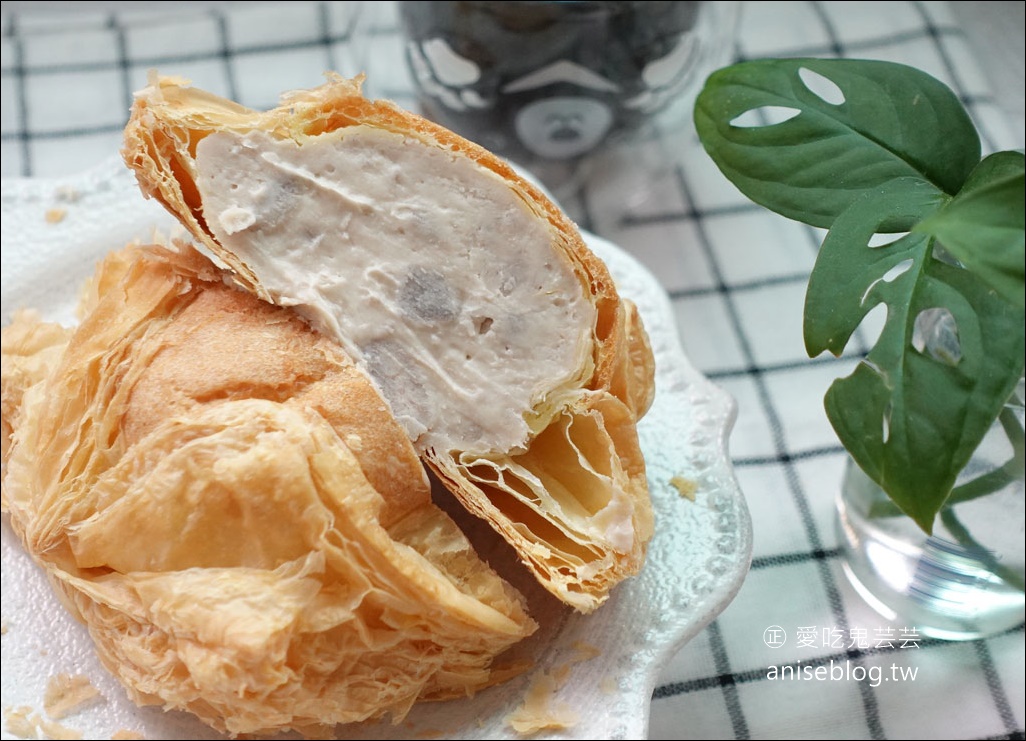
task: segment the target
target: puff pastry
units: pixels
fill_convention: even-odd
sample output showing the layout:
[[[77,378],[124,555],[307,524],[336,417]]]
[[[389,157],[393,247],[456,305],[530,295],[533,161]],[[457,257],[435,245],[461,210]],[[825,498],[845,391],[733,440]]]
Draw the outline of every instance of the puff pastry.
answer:
[[[583,613],[605,601],[612,587],[640,569],[654,526],[636,424],[654,398],[654,361],[634,305],[620,298],[605,265],[588,249],[576,228],[547,197],[499,158],[447,130],[390,103],[363,98],[359,81],[332,76],[317,89],[287,93],[277,108],[261,113],[191,87],[180,79],[155,77],[136,97],[125,135],[124,157],[146,195],[157,199],[257,297],[295,308],[316,328],[337,342],[372,377],[421,457],[468,510],[487,521],[508,541],[546,589]]]
[[[3,331],[4,506],[17,533],[72,612],[86,624],[105,666],[124,683],[134,701],[190,711],[216,729],[236,735],[293,730],[316,736],[335,724],[391,715],[397,723],[417,701],[470,694],[515,670],[494,659],[536,629],[521,595],[479,558],[457,525],[431,501],[425,470],[407,437],[369,380],[338,347],[292,314],[231,286],[209,260],[191,248],[151,247],[115,251],[101,265],[83,304],[83,321],[71,332],[21,311]]]

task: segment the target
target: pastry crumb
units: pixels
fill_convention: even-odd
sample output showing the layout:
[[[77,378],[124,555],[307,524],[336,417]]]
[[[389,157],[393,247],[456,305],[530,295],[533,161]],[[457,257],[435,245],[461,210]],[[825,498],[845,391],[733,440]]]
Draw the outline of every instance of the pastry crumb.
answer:
[[[681,496],[692,502],[696,500],[696,492],[698,488],[698,484],[694,480],[678,475],[671,478],[669,483],[677,489]]]
[[[44,696],[44,709],[51,719],[60,719],[75,712],[84,706],[101,698],[99,691],[95,688],[87,677],[83,675],[72,675],[62,673],[50,678]]]
[[[111,741],[140,741],[146,739],[143,733],[129,729],[120,729],[111,735]]]
[[[62,221],[67,216],[67,210],[63,208],[49,208],[45,214],[45,219],[48,224],[56,224]]]
[[[571,669],[571,664],[567,663],[554,667],[551,671],[551,675],[555,683],[555,689],[562,687],[566,682],[570,675]]]
[[[557,677],[542,670],[535,676],[525,694],[523,703],[505,718],[513,730],[522,735],[530,735],[546,729],[564,729],[574,726],[579,720],[578,715],[566,701],[558,699],[556,695],[560,686]]]
[[[602,654],[601,649],[584,641],[578,640],[572,644],[575,654],[570,660],[547,671],[541,670],[534,677],[525,694],[524,699],[520,706],[506,717],[507,723],[520,735],[530,735],[543,730],[564,729],[576,725],[579,721],[579,716],[566,701],[558,699],[557,694],[569,678],[573,665],[588,661]]]
[[[32,707],[26,706],[17,706],[15,707],[5,707],[3,713],[6,730],[13,735],[24,738],[35,738],[36,725],[33,721]]]
[[[40,737],[62,741],[74,741],[83,737],[81,732],[55,721],[43,718],[28,705],[4,708],[4,718],[6,730],[14,736],[33,739]]]
[[[608,695],[616,694],[619,690],[618,684],[613,677],[606,675],[601,680],[599,684],[599,688],[602,693]]]
[[[79,192],[75,188],[68,186],[61,186],[56,189],[54,193],[55,199],[62,202],[73,203],[78,201],[80,196]]]
[[[579,653],[573,662],[576,663],[590,660],[599,656],[602,654],[602,650],[598,647],[581,640],[577,640],[571,646]]]

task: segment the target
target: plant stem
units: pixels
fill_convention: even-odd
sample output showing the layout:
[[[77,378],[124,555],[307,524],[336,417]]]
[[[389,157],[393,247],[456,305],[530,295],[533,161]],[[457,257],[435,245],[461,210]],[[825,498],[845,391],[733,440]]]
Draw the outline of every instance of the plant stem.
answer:
[[[980,562],[993,574],[1020,591],[1026,591],[1026,585],[1022,576],[997,561],[989,551],[974,539],[957,517],[951,506],[946,506],[939,512],[942,522],[959,545]]]
[[[997,561],[991,552],[976,540],[956,515],[954,506],[997,492],[1012,482],[1023,477],[1026,460],[1026,433],[1019,423],[1015,410],[1006,405],[1000,413],[998,419],[1013,449],[1012,457],[1001,466],[954,488],[938,513],[942,522],[952,537],[971,557],[975,558],[993,574],[1012,587],[1020,591],[1026,591],[1026,585],[1023,576]],[[889,499],[873,501],[868,512],[869,517],[893,517],[905,514]]]

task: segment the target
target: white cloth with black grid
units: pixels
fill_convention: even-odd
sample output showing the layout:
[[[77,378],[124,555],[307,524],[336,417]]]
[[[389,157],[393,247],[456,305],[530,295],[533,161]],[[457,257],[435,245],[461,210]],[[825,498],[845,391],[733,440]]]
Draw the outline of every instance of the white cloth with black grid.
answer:
[[[612,241],[641,260],[658,276],[672,299],[685,349],[695,366],[738,400],[739,415],[731,436],[731,455],[755,523],[752,571],[732,604],[667,665],[654,689],[650,733],[655,738],[1024,738],[1024,627],[985,640],[951,643],[921,637],[912,626],[889,623],[865,606],[841,572],[833,523],[835,497],[846,457],[822,412],[822,396],[831,380],[851,370],[855,356],[809,360],[804,353],[800,320],[805,286],[822,234],[754,207],[721,177],[693,137],[681,142],[680,165],[648,185],[650,198],[625,206],[624,194],[584,187],[563,204],[581,226]],[[197,85],[259,109],[274,106],[281,91],[318,85],[326,68],[352,72],[352,10],[347,3],[324,2],[187,4],[177,3],[81,3],[73,10],[41,10],[35,3],[4,3],[2,20],[2,176],[70,176],[116,154],[133,90],[143,87],[149,68],[189,78]],[[737,59],[771,56],[846,56],[893,60],[917,66],[949,84],[969,106],[982,133],[986,150],[1024,147],[1021,107],[1008,110],[950,5],[943,2],[744,2],[737,41]],[[774,680],[776,667],[800,665],[836,669],[832,680]],[[373,44],[398,50],[399,34],[395,21],[373,28]],[[899,680],[875,683],[852,667],[893,667]],[[398,71],[388,93],[402,105],[417,105]]]

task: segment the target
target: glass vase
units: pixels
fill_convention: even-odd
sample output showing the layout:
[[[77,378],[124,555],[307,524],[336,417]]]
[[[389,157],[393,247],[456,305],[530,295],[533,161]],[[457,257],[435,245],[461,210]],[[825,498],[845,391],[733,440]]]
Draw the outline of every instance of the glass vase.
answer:
[[[1024,621],[1024,485],[1022,463],[1023,413],[1023,381],[957,480],[955,491],[939,514],[929,537],[908,517],[900,513],[883,491],[852,460],[848,461],[837,505],[838,536],[844,570],[856,590],[884,617],[916,628],[920,634],[950,640],[968,640],[993,635],[1018,625]],[[1004,467],[1013,472],[1000,487],[957,487]],[[1018,465],[1006,465],[1018,455]]]

